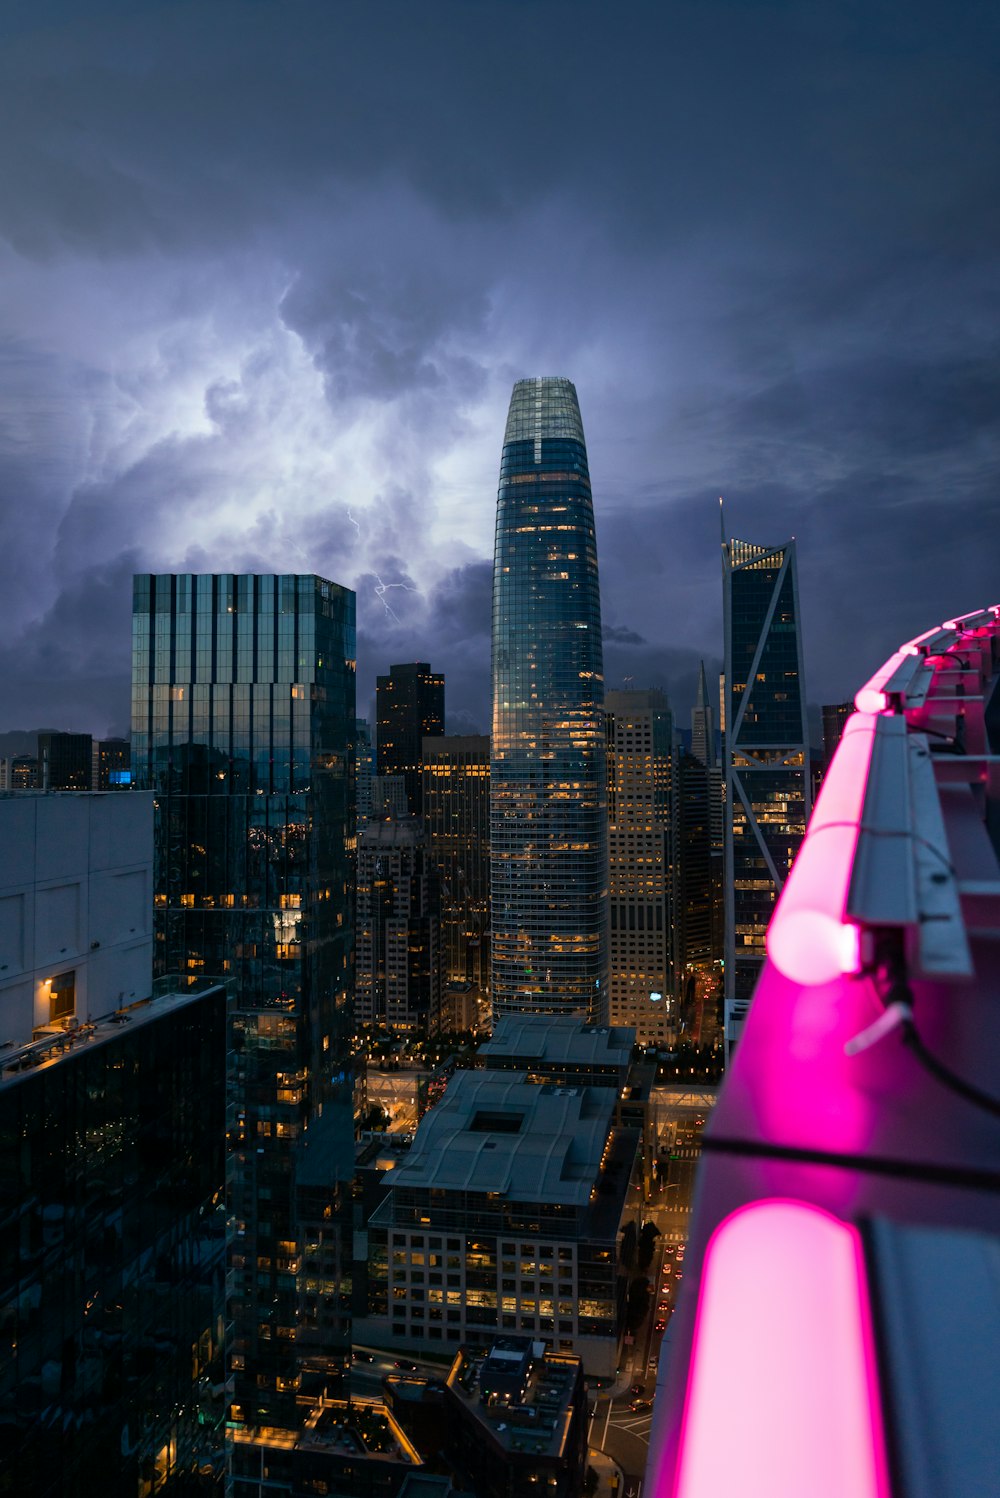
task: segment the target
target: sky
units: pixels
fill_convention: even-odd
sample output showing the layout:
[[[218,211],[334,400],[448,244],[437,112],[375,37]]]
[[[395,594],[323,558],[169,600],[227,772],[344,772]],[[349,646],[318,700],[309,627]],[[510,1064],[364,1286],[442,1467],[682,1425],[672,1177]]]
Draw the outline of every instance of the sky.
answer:
[[[514,379],[565,374],[578,388],[594,489],[608,685],[665,686],[685,722],[702,657],[711,675],[722,666],[719,494],[729,534],[771,545],[796,537],[807,693],[813,703],[844,700],[900,642],[947,617],[998,601],[1000,409],[1000,10],[992,3],[861,0],[619,0],[146,0],[5,0],[0,13],[0,730],[52,727],[127,733],[131,575],[137,571],[315,571],[358,592],[359,712],[371,716],[375,673],[422,658],[445,673],[449,732],[488,731],[490,580],[500,443]]]

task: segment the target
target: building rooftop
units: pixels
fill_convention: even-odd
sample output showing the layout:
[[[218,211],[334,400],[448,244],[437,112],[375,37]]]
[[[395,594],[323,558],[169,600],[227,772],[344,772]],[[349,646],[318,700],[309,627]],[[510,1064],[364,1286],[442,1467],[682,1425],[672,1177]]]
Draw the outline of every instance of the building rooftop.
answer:
[[[596,1087],[564,1087],[528,1083],[522,1074],[462,1070],[455,1075],[441,1103],[423,1118],[406,1162],[394,1172],[393,1188],[471,1189],[498,1193],[517,1200],[582,1205],[589,1201],[613,1120],[615,1096],[611,1089]]]
[[[411,1472],[405,1478],[396,1498],[447,1498],[453,1491],[451,1478],[445,1475],[426,1474],[421,1472]]]
[[[822,786],[803,843],[769,924],[765,964],[707,1131],[682,1290],[661,1361],[663,1388],[656,1401],[647,1481],[660,1491],[765,1492],[958,1498],[995,1489],[1000,1452],[996,1412],[1000,1388],[995,1351],[1000,1331],[998,1199],[1000,995],[1000,606],[993,606],[908,640],[861,689]],[[727,1410],[726,1442],[718,1439],[718,1411]]]
[[[504,443],[560,438],[584,442],[583,428],[575,387],[569,379],[562,377],[540,377],[516,381],[514,386],[505,430]]]
[[[426,842],[423,820],[417,817],[409,817],[403,820],[398,819],[369,821],[360,831],[360,846],[367,849],[382,847],[388,849],[417,846]],[[402,777],[390,777],[382,776],[375,779],[402,779]]]
[[[111,1012],[85,1024],[53,1025],[31,1042],[21,1046],[6,1048],[0,1043],[0,1087],[12,1085],[37,1071],[57,1064],[68,1056],[98,1047],[121,1035],[125,1027],[136,1028],[190,1003],[222,985],[222,981],[201,979],[185,989],[173,988]]]
[[[488,756],[490,748],[490,735],[439,735],[437,736],[423,736],[422,741],[422,752],[424,760],[429,760],[456,755],[466,754],[475,755],[484,753]]]
[[[273,1427],[236,1427],[230,1431],[231,1438],[238,1444],[322,1453],[348,1460],[360,1457],[378,1462],[421,1465],[421,1457],[381,1399],[355,1396],[352,1402],[322,1398],[311,1410],[302,1431]]]
[[[312,1411],[298,1439],[299,1449],[329,1451],[345,1457],[362,1456],[367,1460],[420,1465],[420,1456],[401,1428],[380,1399],[367,1400],[356,1397],[352,1402],[323,1399]]]
[[[448,1375],[447,1387],[505,1452],[558,1458],[564,1451],[571,1424],[574,1396],[582,1376],[582,1362],[573,1355],[544,1353],[544,1343],[531,1343],[512,1338],[499,1340],[486,1350],[461,1349]],[[517,1377],[517,1385],[508,1392],[503,1386],[503,1379],[490,1378],[504,1362]]]
[[[634,1046],[634,1028],[588,1025],[576,1016],[508,1014],[497,1018],[492,1038],[478,1049],[479,1058],[508,1057],[523,1058],[524,1062],[593,1066],[601,1065],[627,1070]]]

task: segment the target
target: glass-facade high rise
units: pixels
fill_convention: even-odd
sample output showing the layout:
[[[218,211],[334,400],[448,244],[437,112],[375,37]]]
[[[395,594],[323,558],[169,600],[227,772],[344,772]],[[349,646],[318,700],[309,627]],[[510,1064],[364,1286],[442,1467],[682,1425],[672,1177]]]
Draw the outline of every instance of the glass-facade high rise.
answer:
[[[223,1190],[226,1117],[226,993],[218,983],[196,991],[158,996],[114,1013],[115,995],[106,996],[111,1012],[61,1039],[54,1036],[3,1052],[0,1085],[0,1492],[43,1498],[99,1494],[111,1498],[213,1490],[194,1474],[214,1464],[219,1448],[218,1417],[207,1387],[221,1365],[225,1221]]]
[[[725,648],[726,892],[725,1010],[727,1048],[737,1037],[764,958],[765,933],[776,901],[803,838],[810,808],[806,704],[803,679],[794,540],[775,549],[733,539],[723,544]]]
[[[236,1113],[229,1156],[230,1266],[230,1411],[237,1496],[256,1490],[238,1480],[256,1428],[298,1428],[301,1401],[315,1388],[335,1387],[348,1366],[350,1293],[349,1202],[353,1158],[352,1038],[355,671],[355,600],[352,592],[314,576],[198,575],[137,576],[134,587],[133,766],[138,784],[156,796],[154,877],[157,969],[235,978],[231,1099]]]
[[[635,1027],[637,1042],[666,1044],[670,1033],[674,979],[672,945],[672,814],[673,716],[665,692],[654,689],[643,691],[610,691],[606,694],[609,822],[610,890],[610,1023]]]
[[[426,737],[423,742],[423,815],[432,855],[441,875],[441,923],[443,974],[447,983],[472,984],[478,989],[488,990],[489,900],[490,855],[489,842],[490,742],[488,735]],[[444,1028],[461,1028],[456,1025],[442,1023]]]
[[[443,674],[432,672],[429,663],[393,664],[388,675],[377,677],[376,691],[377,713],[377,772],[380,777],[401,776],[405,787],[407,810],[410,815],[422,815],[422,772],[421,749],[423,737],[444,735],[445,687]]]
[[[572,1012],[603,1023],[608,1018],[608,841],[601,621],[594,517],[584,435],[575,387],[565,378],[518,380],[511,398],[502,455],[496,525],[492,617],[491,886],[493,1012]]]

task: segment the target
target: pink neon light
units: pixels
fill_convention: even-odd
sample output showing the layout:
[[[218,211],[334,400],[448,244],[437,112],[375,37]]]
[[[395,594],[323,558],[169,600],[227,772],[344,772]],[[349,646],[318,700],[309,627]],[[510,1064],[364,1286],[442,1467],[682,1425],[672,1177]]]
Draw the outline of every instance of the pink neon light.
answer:
[[[728,1216],[714,1233],[706,1251],[672,1498],[889,1498],[880,1398],[861,1243],[857,1230],[820,1209],[799,1201],[758,1201]]]
[[[818,798],[805,839],[780,896],[766,935],[767,954],[784,975],[801,984],[810,986],[828,983],[843,973],[858,971],[859,941],[857,929],[844,920],[876,728],[877,716],[856,713],[849,719]]]
[[[897,650],[874,674],[859,690],[855,696],[855,706],[859,712],[868,713],[880,712],[888,705],[882,688],[907,657],[914,653],[909,644]]]

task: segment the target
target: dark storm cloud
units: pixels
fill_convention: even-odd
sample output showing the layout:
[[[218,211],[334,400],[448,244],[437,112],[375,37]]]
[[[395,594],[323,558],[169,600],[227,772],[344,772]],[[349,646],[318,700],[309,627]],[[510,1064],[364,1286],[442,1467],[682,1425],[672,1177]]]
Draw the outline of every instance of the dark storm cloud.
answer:
[[[579,387],[594,483],[609,683],[666,686],[683,716],[702,656],[712,674],[722,646],[717,494],[725,493],[727,530],[773,543],[797,536],[810,696],[841,697],[907,632],[994,598],[988,539],[998,522],[1000,316],[994,298],[1000,207],[999,13],[990,7],[878,3],[581,3],[577,0],[336,6],[314,3],[8,3],[0,20],[0,270],[4,283],[0,371],[0,615],[7,637],[0,701],[7,724],[25,726],[22,713],[103,729],[126,712],[127,567],[317,571],[358,588],[360,705],[390,661],[427,659],[447,672],[449,723],[488,726],[489,566],[500,442],[510,381],[527,373],[568,373]]]
[[[605,623],[602,629],[602,637],[605,644],[610,643],[639,646],[647,643],[643,636],[625,626],[618,626]]]
[[[105,736],[129,733],[127,691],[122,691],[130,673],[132,578],[139,559],[132,553],[123,553],[103,565],[91,568],[60,594],[43,616],[28,626],[16,641],[0,645],[0,680],[3,684],[3,714],[8,727],[35,728],[48,722]]]
[[[428,660],[435,670],[443,670],[446,680],[446,728],[449,733],[487,733],[490,721],[490,647],[492,563],[480,561],[452,569],[443,576],[426,600],[386,595],[392,609],[406,610],[404,626],[363,606],[364,592],[359,589],[359,613],[368,621],[364,630],[359,632],[359,709],[371,718],[374,713],[373,676],[395,662]]]

